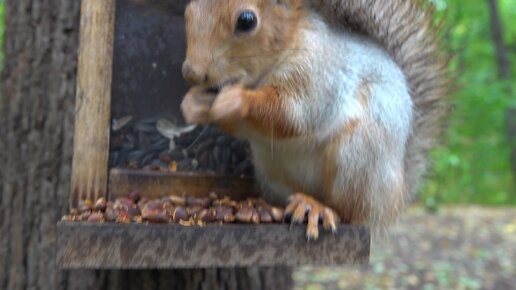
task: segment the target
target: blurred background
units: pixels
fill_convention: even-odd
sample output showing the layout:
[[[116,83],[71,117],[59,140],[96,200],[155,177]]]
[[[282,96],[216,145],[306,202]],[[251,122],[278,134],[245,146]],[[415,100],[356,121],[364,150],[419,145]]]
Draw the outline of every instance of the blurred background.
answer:
[[[445,48],[453,58],[449,66],[454,77],[454,90],[451,96],[454,106],[441,146],[432,152],[433,166],[415,204],[406,214],[387,240],[376,243],[372,248],[371,265],[358,269],[303,268],[294,274],[300,289],[516,289],[516,190],[515,186],[516,162],[516,0],[432,0],[437,10],[435,22],[442,27],[441,40]]]
[[[448,128],[443,137],[442,146],[432,151],[433,166],[416,202],[393,231],[390,237],[375,244],[372,250],[371,264],[367,267],[334,269],[306,267],[299,269],[294,273],[297,289],[514,289],[516,282],[516,188],[515,184],[516,156],[516,0],[433,0],[437,10],[435,22],[442,27],[441,40],[445,48],[453,57],[449,67],[455,77],[452,98],[454,106]],[[0,0],[0,46],[4,48],[4,0]],[[0,275],[0,289],[4,285],[36,285],[34,281],[17,284]],[[8,108],[4,103],[6,96],[0,96],[0,111],[5,113]],[[51,31],[52,27],[41,26],[33,31]],[[55,278],[53,285],[64,285],[63,278]],[[7,197],[1,197],[0,207],[7,205]],[[4,49],[0,51],[0,63],[4,64]],[[13,35],[20,24],[13,20]],[[60,12],[56,12],[44,17],[58,17]],[[8,256],[0,251],[0,260]],[[9,190],[4,185],[2,195]],[[37,210],[29,205],[22,208]],[[46,6],[48,1],[37,1]],[[63,46],[62,53],[67,53],[67,48]],[[56,169],[57,174],[68,175]],[[63,201],[60,208],[67,207]],[[4,73],[3,81],[9,77]]]
[[[514,92],[516,84],[516,26],[514,22],[516,15],[516,0],[504,0],[466,1],[460,0],[434,0],[438,11],[436,21],[445,23],[441,39],[453,57],[450,68],[457,78],[455,91],[452,95],[454,108],[442,147],[433,152],[434,167],[429,176],[427,185],[422,191],[422,200],[429,208],[441,204],[456,204],[463,203],[495,206],[506,205],[516,205],[516,194],[512,169],[516,169],[516,160],[511,155],[514,149],[515,131],[515,113],[512,109],[516,104],[516,98]]]

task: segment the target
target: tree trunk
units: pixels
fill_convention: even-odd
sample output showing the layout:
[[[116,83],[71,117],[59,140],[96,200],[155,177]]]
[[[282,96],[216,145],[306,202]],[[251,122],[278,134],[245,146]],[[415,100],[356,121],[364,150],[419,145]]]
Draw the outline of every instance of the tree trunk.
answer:
[[[152,271],[58,271],[55,265],[56,241],[55,224],[67,210],[70,185],[75,86],[80,1],[60,0],[6,0],[5,63],[2,78],[2,93],[0,97],[0,157],[2,167],[0,174],[0,289],[220,289],[285,289],[290,287],[290,268],[253,269],[228,269]]]
[[[503,27],[498,10],[498,5],[497,0],[488,0],[488,4],[489,8],[491,29],[492,36],[495,44],[497,61],[498,65],[499,73],[500,78],[504,80],[510,79],[510,62],[508,53],[506,45],[503,38]]]
[[[511,68],[508,50],[503,38],[503,27],[499,13],[497,0],[487,0],[489,8],[491,28],[492,37],[495,45],[498,68],[498,73],[500,78],[508,83],[507,93],[512,97],[513,89],[509,84],[511,77]],[[508,141],[512,149],[511,162],[513,172],[516,176],[516,108],[513,107],[508,109],[506,113],[506,124]]]

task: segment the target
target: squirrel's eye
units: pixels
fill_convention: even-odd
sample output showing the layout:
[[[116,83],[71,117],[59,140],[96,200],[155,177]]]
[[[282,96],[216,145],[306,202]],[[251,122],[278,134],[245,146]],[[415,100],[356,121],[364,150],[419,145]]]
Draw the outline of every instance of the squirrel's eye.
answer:
[[[254,12],[247,10],[246,10],[239,15],[236,25],[236,32],[245,32],[243,33],[251,32],[257,25],[257,18]]]

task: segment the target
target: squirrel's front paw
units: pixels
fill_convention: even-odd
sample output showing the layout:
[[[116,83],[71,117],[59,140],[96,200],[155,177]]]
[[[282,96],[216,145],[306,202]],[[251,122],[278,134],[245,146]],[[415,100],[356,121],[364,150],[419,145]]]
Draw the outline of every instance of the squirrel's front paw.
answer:
[[[209,120],[210,109],[216,96],[213,94],[207,93],[204,88],[198,87],[192,87],[188,92],[184,98],[181,104],[181,110],[183,115],[186,122],[190,124],[207,124]]]
[[[340,220],[338,214],[330,208],[325,206],[310,196],[301,193],[297,193],[292,196],[288,205],[285,211],[285,215],[291,215],[291,223],[302,223],[305,219],[305,215],[308,214],[308,222],[306,235],[309,240],[315,240],[319,237],[319,232],[318,228],[320,219],[322,219],[324,229],[336,232],[336,226]]]
[[[240,121],[246,117],[248,110],[248,104],[245,98],[244,89],[239,86],[235,86],[225,89],[223,89],[215,100],[210,112],[210,117],[212,121],[224,127],[234,127]]]

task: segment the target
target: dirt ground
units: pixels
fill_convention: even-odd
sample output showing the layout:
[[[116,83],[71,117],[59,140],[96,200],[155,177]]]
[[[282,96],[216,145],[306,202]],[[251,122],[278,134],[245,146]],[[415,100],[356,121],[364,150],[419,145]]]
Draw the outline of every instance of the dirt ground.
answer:
[[[467,207],[441,208],[437,214],[431,214],[416,206],[408,211],[398,225],[391,229],[390,238],[372,243],[370,264],[362,267],[323,268],[307,267],[299,268],[295,273],[296,289],[318,290],[325,289],[419,289],[427,290],[436,289],[494,289],[499,290],[516,289],[516,208],[491,208]]]

